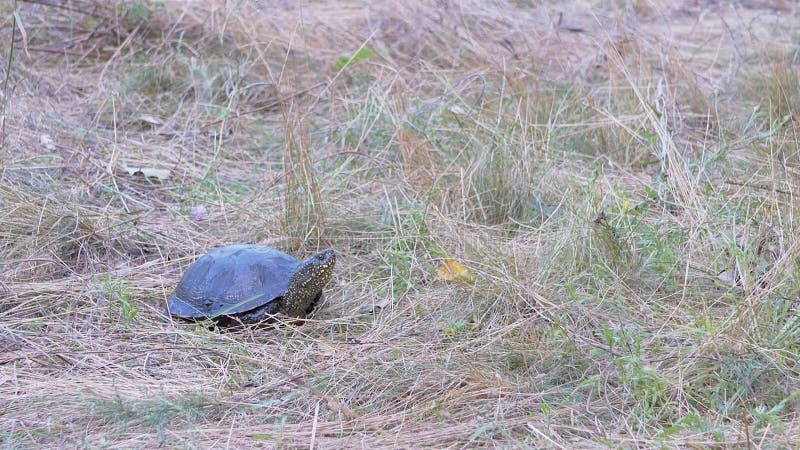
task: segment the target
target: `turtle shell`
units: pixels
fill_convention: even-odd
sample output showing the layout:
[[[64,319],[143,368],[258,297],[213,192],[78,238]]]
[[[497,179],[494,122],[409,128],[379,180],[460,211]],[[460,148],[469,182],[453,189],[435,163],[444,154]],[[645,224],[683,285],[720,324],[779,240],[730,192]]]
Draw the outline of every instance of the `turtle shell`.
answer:
[[[191,265],[184,274],[175,291],[168,301],[168,310],[171,315],[188,319],[196,319],[223,315],[230,316],[246,312],[278,300],[286,292],[290,278],[302,262],[292,256],[270,247],[255,245],[233,245],[220,248],[207,253]]]

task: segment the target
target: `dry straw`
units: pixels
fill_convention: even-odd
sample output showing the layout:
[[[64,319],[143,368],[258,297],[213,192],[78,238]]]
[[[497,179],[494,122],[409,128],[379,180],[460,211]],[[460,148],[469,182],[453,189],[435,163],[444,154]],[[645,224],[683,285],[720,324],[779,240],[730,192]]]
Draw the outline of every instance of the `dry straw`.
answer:
[[[657,0],[618,2],[411,1],[263,2],[107,2],[46,0],[0,6],[2,43],[10,52],[4,69],[4,144],[0,184],[0,438],[4,447],[226,447],[415,448],[798,447],[798,305],[796,188],[798,167],[797,4],[777,1],[735,5]],[[189,263],[213,247],[245,241],[273,245],[302,257],[330,244],[337,249],[337,268],[320,311],[306,321],[224,331],[207,324],[163,320],[164,303]],[[440,276],[442,264],[458,267],[462,278]]]

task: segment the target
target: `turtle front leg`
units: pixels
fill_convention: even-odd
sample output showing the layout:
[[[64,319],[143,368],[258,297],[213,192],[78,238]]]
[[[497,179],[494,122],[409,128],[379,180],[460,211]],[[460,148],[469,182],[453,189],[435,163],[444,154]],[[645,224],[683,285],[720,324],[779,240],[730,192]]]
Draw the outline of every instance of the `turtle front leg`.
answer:
[[[263,306],[238,315],[237,317],[242,323],[249,324],[254,324],[274,320],[273,316],[279,312],[278,302],[272,301]]]
[[[318,305],[321,303],[324,297],[322,292],[320,292],[312,301],[309,305],[305,311],[305,315],[307,316],[311,314],[316,307]]]
[[[280,302],[278,301],[272,301],[265,305],[247,312],[235,316],[233,320],[237,320],[245,324],[255,324],[263,322],[270,322],[274,321],[274,315],[281,313]],[[304,316],[308,316],[323,299],[323,295],[321,291],[312,301],[304,312]]]

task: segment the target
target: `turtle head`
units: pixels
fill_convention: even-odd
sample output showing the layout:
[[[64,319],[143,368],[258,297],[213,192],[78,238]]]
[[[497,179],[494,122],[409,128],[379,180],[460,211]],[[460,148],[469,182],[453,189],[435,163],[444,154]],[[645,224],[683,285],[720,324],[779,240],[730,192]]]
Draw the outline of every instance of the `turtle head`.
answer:
[[[335,264],[335,251],[331,248],[319,252],[301,263],[290,278],[286,292],[283,296],[282,305],[283,309],[287,315],[298,317],[303,316],[331,278]]]

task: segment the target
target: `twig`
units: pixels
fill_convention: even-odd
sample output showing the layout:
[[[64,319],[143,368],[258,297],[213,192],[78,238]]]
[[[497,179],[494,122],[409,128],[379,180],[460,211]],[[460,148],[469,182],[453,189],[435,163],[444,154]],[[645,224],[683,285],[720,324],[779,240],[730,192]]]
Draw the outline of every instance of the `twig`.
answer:
[[[770,186],[760,185],[755,185],[748,183],[744,183],[736,181],[729,180],[725,180],[724,183],[727,184],[755,189],[771,191],[782,194],[787,195],[792,195],[792,193],[788,191]]]
[[[64,48],[57,48],[35,47],[29,47],[28,50],[34,52],[53,53],[63,55],[80,56],[84,53],[73,51],[67,50]]]

